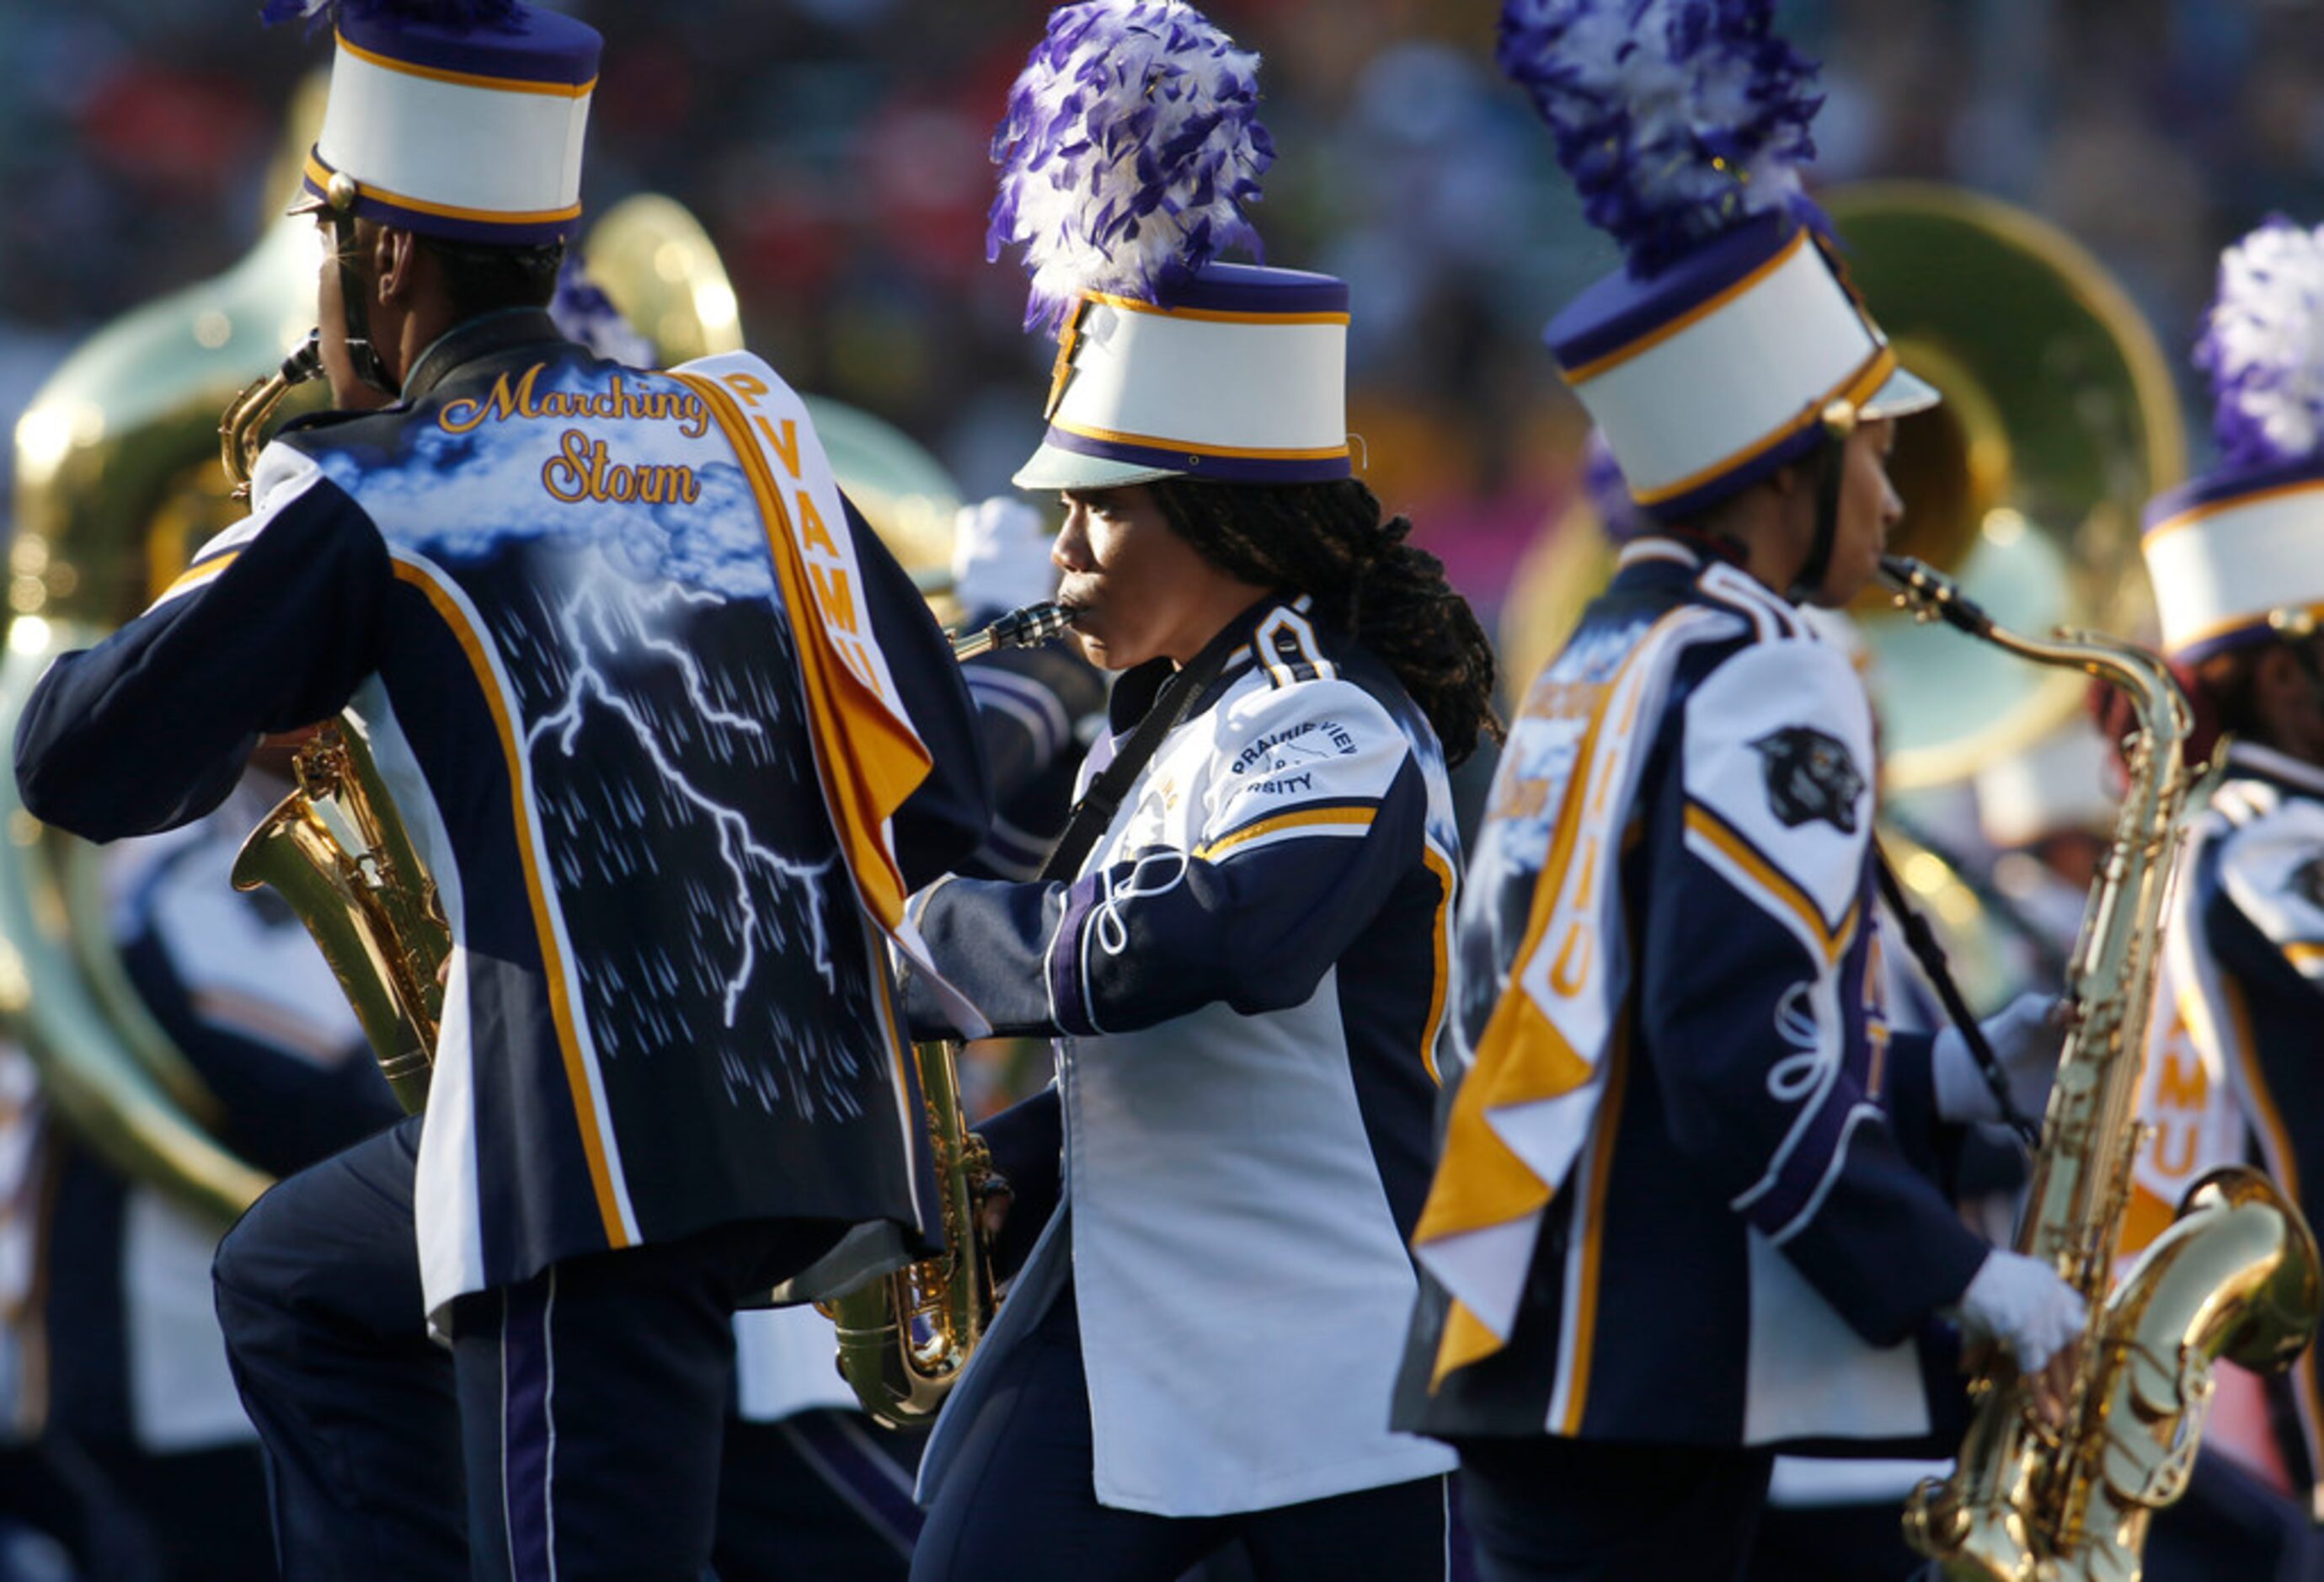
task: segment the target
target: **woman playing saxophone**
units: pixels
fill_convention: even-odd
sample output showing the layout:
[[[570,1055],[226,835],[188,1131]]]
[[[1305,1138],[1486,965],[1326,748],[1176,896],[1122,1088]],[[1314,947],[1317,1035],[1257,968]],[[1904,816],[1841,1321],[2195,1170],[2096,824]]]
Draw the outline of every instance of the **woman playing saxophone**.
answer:
[[[1251,122],[1253,62],[1188,5],[1063,9],[1015,92],[1000,226],[1032,245],[1038,318],[1061,331],[1047,439],[1016,481],[1063,495],[1067,520],[1053,550],[1084,655],[1120,676],[1061,858],[1032,883],[947,880],[914,902],[936,960],[1001,1030],[1054,1039],[1058,1081],[1044,1100],[985,1129],[1011,1181],[1061,1174],[1061,1201],[935,1429],[921,1477],[934,1502],[914,1568],[920,1578],[1167,1578],[1238,1538],[1263,1578],[1314,1574],[1399,1582],[1443,1573],[1446,1452],[1387,1429],[1381,1411],[1414,1282],[1404,1244],[1424,1178],[1457,853],[1444,772],[1489,724],[1490,654],[1470,611],[1352,474],[1342,397],[1347,288],[1318,274],[1217,264],[1204,238],[1238,236],[1267,144]],[[1070,238],[1102,231],[1104,173],[1074,162],[1136,141],[1193,151],[1142,234],[1164,246],[1087,250]]]

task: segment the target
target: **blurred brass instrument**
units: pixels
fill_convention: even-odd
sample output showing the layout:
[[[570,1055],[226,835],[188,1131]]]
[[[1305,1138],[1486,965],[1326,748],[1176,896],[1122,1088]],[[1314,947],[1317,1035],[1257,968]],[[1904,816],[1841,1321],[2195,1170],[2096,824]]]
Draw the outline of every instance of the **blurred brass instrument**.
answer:
[[[953,594],[952,557],[955,515],[962,503],[956,485],[936,457],[894,425],[858,408],[824,396],[809,395],[803,398],[819,440],[848,497],[914,583],[940,624],[950,627],[964,615]]]
[[[920,1042],[915,1050],[942,1204],[945,1250],[941,1255],[908,1265],[819,1305],[837,1329],[838,1370],[871,1417],[890,1429],[932,1420],[991,1324],[998,1301],[979,1215],[993,1170],[985,1143],[967,1126],[957,1080],[957,1041]],[[953,642],[954,657],[963,661],[1001,649],[1036,644],[1065,632],[1073,614],[1059,605],[1045,603],[1021,608]]]
[[[223,273],[138,308],[78,347],[37,392],[15,429],[14,532],[8,553],[6,650],[0,661],[0,731],[12,735],[32,683],[56,655],[94,644],[151,602],[184,568],[191,550],[239,516],[218,466],[218,408],[256,372],[280,362],[310,325],[317,254],[312,223],[268,213],[253,250]],[[0,775],[0,1022],[27,1047],[65,1124],[111,1167],[215,1219],[235,1217],[272,1180],[217,1141],[222,1108],[129,984],[109,924],[98,853],[86,843],[40,824],[20,805],[13,776]],[[293,101],[269,194],[287,193],[321,119],[323,79],[318,74]]]
[[[2071,627],[2135,634],[2152,625],[2152,597],[2138,549],[2137,520],[2145,501],[2182,476],[2186,444],[2168,362],[2136,308],[2096,258],[2050,223],[1997,200],[1934,183],[1880,182],[1838,187],[1821,198],[1848,245],[1842,262],[1904,363],[1942,392],[1942,405],[1899,424],[1890,473],[1906,509],[1888,549],[1934,568],[2006,626],[2020,632]],[[1988,762],[2031,747],[2079,710],[2088,682],[2071,669],[2026,666],[1994,647],[1967,644],[1895,614],[1877,588],[1853,609],[1872,652],[1868,684],[1881,715],[1883,789],[1890,794],[1961,781]]]
[[[2063,1426],[2044,1423],[2030,1382],[2006,1358],[1992,1362],[1971,1381],[1972,1420],[1951,1478],[1923,1484],[1905,1509],[1905,1537],[1949,1578],[1998,1582],[2136,1582],[2150,1517],[2184,1494],[2205,1426],[2219,1356],[2261,1371],[2288,1367],[2310,1341],[2323,1300],[2316,1244],[2299,1209],[2258,1171],[2235,1166],[2210,1172],[2190,1191],[2175,1221],[2114,1285],[2111,1277],[2135,1157],[2147,1137],[2135,1113],[2166,900],[2194,773],[2182,762],[2190,711],[2164,663],[2135,645],[2093,633],[2065,631],[2042,641],[2003,628],[1950,583],[1914,560],[1890,557],[1884,573],[1918,620],[1943,622],[2021,661],[2109,681],[2135,703],[2138,725],[2127,754],[2130,782],[2070,966],[2066,992],[2080,1013],[2059,1059],[2018,1241],[2019,1251],[2043,1259],[2090,1304]]]

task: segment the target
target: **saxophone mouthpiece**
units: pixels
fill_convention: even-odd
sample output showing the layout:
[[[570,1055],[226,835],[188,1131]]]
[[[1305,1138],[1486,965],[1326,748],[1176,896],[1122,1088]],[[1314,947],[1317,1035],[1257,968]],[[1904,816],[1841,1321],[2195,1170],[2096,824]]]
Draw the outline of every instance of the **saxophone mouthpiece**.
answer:
[[[283,360],[278,375],[286,386],[297,385],[321,375],[323,369],[319,342],[319,329],[311,329],[292,353]]]
[[[955,639],[953,643],[954,658],[965,660],[1001,649],[1035,645],[1062,634],[1082,612],[1077,606],[1044,602],[1013,611],[977,632]]]
[[[1954,582],[1913,557],[1889,555],[1881,557],[1881,577],[1896,590],[1898,605],[1922,621],[1941,620],[1973,636],[1987,639],[1993,634],[1994,621],[1980,606],[1965,597]]]

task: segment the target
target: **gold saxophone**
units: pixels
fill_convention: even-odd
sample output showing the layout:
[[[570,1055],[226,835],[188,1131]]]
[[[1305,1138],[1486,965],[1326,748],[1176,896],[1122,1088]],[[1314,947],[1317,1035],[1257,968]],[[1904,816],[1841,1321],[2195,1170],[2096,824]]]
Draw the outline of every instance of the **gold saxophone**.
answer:
[[[273,886],[308,928],[350,1003],[392,1092],[408,1114],[423,1111],[442,1009],[440,973],[450,954],[450,930],[436,892],[374,762],[362,722],[348,715],[318,727],[292,757],[295,788],[244,840],[230,874],[236,890]],[[293,387],[321,374],[318,336],[312,334],[275,372],[252,383],[228,405],[219,422],[221,460],[235,499],[245,501],[269,418]]]
[[[941,1200],[945,1252],[875,1279],[819,1306],[837,1330],[837,1369],[872,1419],[892,1429],[932,1420],[990,1324],[998,1302],[979,1213],[994,1172],[984,1142],[968,1128],[958,1092],[956,1042],[945,1040],[915,1046]],[[964,661],[1001,648],[1035,644],[1065,632],[1073,615],[1065,606],[1046,603],[1024,607],[952,643],[955,658]]]
[[[2218,1357],[2262,1371],[2286,1368],[2308,1344],[2319,1317],[2319,1250],[2300,1210],[2259,1172],[2236,1166],[2211,1172],[2189,1191],[2176,1219],[2116,1285],[2111,1277],[2135,1160],[2146,1132],[2134,1115],[2163,911],[2193,777],[2181,754],[2191,726],[2186,701],[2163,661],[2130,644],[2085,631],[2032,640],[1997,626],[1944,578],[1913,560],[1888,558],[1883,572],[1918,619],[1938,620],[2038,664],[2079,670],[2116,685],[2134,702],[2139,725],[2127,754],[2130,784],[2070,965],[2067,992],[2078,1010],[2052,1089],[2017,1248],[2046,1261],[2089,1303],[2063,1424],[2051,1427],[2037,1411],[2031,1382],[1999,1357],[1971,1379],[1971,1422],[1951,1478],[1925,1483],[1907,1503],[1905,1538],[1949,1578],[1986,1582],[2137,1582],[2151,1515],[2184,1494],[2205,1425]]]

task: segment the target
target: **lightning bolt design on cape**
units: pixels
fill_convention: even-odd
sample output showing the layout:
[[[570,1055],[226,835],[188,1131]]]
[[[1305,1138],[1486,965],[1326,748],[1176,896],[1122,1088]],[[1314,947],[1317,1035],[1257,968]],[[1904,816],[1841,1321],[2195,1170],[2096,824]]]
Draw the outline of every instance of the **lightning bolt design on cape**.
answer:
[[[806,864],[786,856],[757,839],[743,811],[701,791],[686,774],[662,735],[673,724],[652,717],[648,708],[622,694],[600,669],[601,661],[641,652],[662,656],[677,670],[699,723],[756,736],[764,734],[760,721],[719,706],[712,698],[696,659],[681,645],[648,629],[644,621],[680,602],[716,606],[718,597],[670,587],[623,600],[613,594],[637,591],[613,576],[586,578],[558,614],[568,670],[563,701],[532,725],[525,738],[528,755],[553,735],[556,749],[570,758],[593,702],[624,724],[671,795],[698,810],[713,823],[739,914],[740,956],[724,980],[724,1026],[733,1028],[738,1003],[757,966],[760,916],[753,897],[750,868],[754,865],[784,881],[805,884],[815,968],[828,988],[837,987],[824,923],[824,890],[835,858]]]

